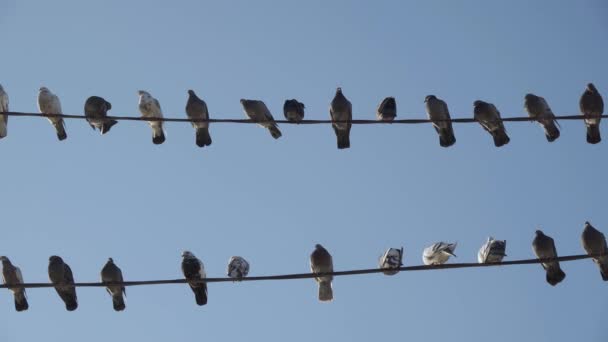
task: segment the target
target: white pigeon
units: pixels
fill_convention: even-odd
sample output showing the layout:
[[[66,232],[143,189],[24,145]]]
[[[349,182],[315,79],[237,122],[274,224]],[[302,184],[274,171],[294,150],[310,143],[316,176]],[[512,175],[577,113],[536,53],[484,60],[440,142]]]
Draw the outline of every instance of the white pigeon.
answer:
[[[501,262],[504,257],[506,249],[506,240],[496,240],[492,237],[489,237],[486,243],[483,244],[478,253],[478,263],[488,263]]]
[[[163,118],[162,110],[158,100],[151,96],[148,92],[141,90],[138,91],[139,97],[139,109],[141,114],[143,118]],[[154,144],[162,144],[165,140],[165,135],[163,129],[163,121],[147,121],[152,129],[152,140]]]
[[[403,251],[403,247],[399,249],[395,248],[389,248],[383,255],[380,259],[379,264],[379,268],[386,269],[382,272],[386,275],[394,275],[399,272],[398,268],[402,266]]]
[[[58,97],[54,94],[46,87],[41,87],[39,90],[38,99],[38,103],[39,111],[44,114],[63,114],[60,101]],[[48,117],[48,119],[55,128],[57,136],[60,141],[67,139],[67,134],[65,130],[65,126],[64,121],[62,117]]]
[[[425,265],[437,265],[444,264],[452,256],[456,257],[454,250],[456,249],[457,243],[452,243],[438,242],[424,249],[423,254],[423,261]]]
[[[249,272],[250,267],[248,262],[243,258],[239,256],[232,256],[229,261],[227,270],[227,274],[230,278],[239,279],[247,276]]]
[[[0,112],[9,112],[9,100],[8,95],[5,91],[1,84],[0,87]],[[0,115],[0,139],[6,137],[7,135],[7,124],[8,116],[6,115]]]

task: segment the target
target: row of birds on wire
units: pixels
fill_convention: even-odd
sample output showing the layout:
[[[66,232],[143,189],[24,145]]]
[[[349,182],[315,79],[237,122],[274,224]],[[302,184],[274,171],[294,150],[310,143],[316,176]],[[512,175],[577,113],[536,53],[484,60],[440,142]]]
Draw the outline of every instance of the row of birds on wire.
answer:
[[[604,108],[603,99],[594,85],[589,82],[578,103],[587,129],[587,143],[594,144],[601,142],[600,123]],[[337,88],[329,110],[333,128],[336,136],[338,149],[350,148],[350,132],[352,124],[352,104],[344,95],[341,88]],[[439,144],[444,147],[452,146],[456,140],[447,103],[432,94],[425,97],[426,111],[439,137]],[[478,100],[474,104],[474,119],[492,136],[495,146],[499,147],[508,144],[510,140],[499,111],[494,104]],[[213,144],[209,129],[209,113],[206,102],[198,97],[193,90],[188,90],[189,95],[185,109],[187,115],[195,129],[195,141],[197,146],[204,147]],[[526,94],[524,106],[531,120],[537,121],[542,127],[549,142],[555,141],[560,135],[559,125],[551,108],[544,98],[533,94]],[[159,101],[147,92],[139,90],[139,110],[143,119],[154,119],[148,122],[152,130],[152,143],[161,145],[165,140],[165,133],[163,127],[163,114]],[[38,106],[41,114],[46,114],[48,119],[54,127],[59,140],[65,140],[67,136],[61,105],[59,98],[46,87],[40,87],[38,97]],[[108,133],[113,126],[117,124],[117,120],[109,118],[107,112],[112,108],[111,103],[98,96],[91,96],[86,101],[84,107],[85,116],[90,126],[104,134]],[[263,101],[258,100],[240,99],[241,104],[247,117],[268,130],[271,136],[277,140],[282,134],[272,114]],[[299,123],[304,119],[305,105],[295,99],[285,101],[283,109],[285,118],[290,122]],[[397,115],[397,105],[394,97],[386,97],[378,106],[376,115],[378,121],[393,121]],[[0,84],[0,113],[10,113],[8,96]],[[7,136],[7,114],[0,114],[0,138]]]
[[[48,270],[49,279],[68,311],[75,311],[78,306],[76,287],[71,269],[60,256],[50,256]],[[310,256],[310,266],[312,274],[318,284],[318,300],[324,302],[333,301],[333,290],[332,285],[334,269],[332,255],[318,243]],[[538,229],[531,245],[546,273],[546,280],[552,287],[563,281],[566,275],[560,266],[554,240]],[[202,261],[189,251],[184,251],[182,255],[181,270],[194,295],[196,303],[201,306],[207,304],[208,298],[205,267]],[[583,248],[599,267],[602,279],[608,282],[608,247],[604,234],[592,226],[589,222],[585,222],[581,240]],[[101,280],[111,297],[114,310],[121,311],[126,308],[124,298],[126,293],[121,270],[110,257],[101,270]],[[23,311],[29,309],[23,277],[20,268],[12,264],[6,256],[1,256],[4,285],[13,292],[16,311]],[[479,264],[500,264],[506,255],[506,241],[489,237],[479,250],[477,256]],[[454,255],[457,243],[438,242],[424,249],[422,258],[425,265],[443,265]],[[403,264],[403,248],[389,248],[379,260],[379,268],[385,275],[396,275]],[[227,272],[228,277],[236,281],[241,280],[249,274],[250,264],[241,256],[232,256],[229,261]]]

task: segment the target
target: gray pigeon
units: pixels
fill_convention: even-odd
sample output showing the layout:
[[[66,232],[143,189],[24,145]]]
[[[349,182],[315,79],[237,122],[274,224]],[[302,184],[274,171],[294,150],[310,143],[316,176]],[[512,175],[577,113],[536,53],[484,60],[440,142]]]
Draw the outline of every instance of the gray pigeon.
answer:
[[[487,241],[480,249],[478,253],[478,263],[494,263],[501,262],[506,255],[506,240],[496,240],[492,237],[489,237]]]
[[[247,276],[249,272],[250,267],[248,262],[243,258],[239,256],[232,256],[229,262],[227,271],[227,275],[231,278],[237,279],[241,279]]]
[[[544,129],[547,141],[552,142],[559,138],[560,134],[557,121],[556,122],[555,116],[550,107],[544,98],[531,94],[526,94],[525,97],[524,107],[528,113],[530,118],[535,119]]]
[[[205,102],[197,96],[193,90],[188,90],[189,97],[187,103],[186,108],[186,112],[189,119],[200,119],[209,120],[209,114],[207,106]],[[192,125],[196,130],[196,145],[200,147],[208,146],[212,144],[212,140],[209,131],[209,122],[194,122],[193,120]]]
[[[377,120],[382,121],[393,121],[397,115],[397,110],[396,101],[394,97],[387,97],[378,105],[376,116],[377,116]]]
[[[474,102],[474,119],[478,121],[483,128],[492,135],[496,147],[500,147],[509,143],[510,139],[507,133],[501,118],[500,113],[494,105],[483,101],[478,100]]]
[[[426,265],[440,265],[446,263],[451,256],[457,257],[454,253],[458,243],[452,243],[438,242],[424,249],[423,254],[423,263]]]
[[[0,87],[0,112],[9,112],[9,100],[8,95],[5,91],[1,84]],[[6,115],[0,115],[0,139],[6,137],[7,135],[7,126],[8,116]]]
[[[333,264],[332,257],[326,249],[319,244],[315,244],[315,249],[310,256],[311,272],[314,273],[320,273],[333,272]],[[320,301],[333,301],[333,294],[332,285],[333,275],[326,276],[316,277],[315,279],[319,285],[318,296]]]
[[[96,96],[90,96],[86,101],[84,107],[85,116],[87,117],[87,120],[93,130],[98,129],[102,135],[108,133],[113,126],[118,123],[116,120],[110,119],[107,118],[107,111],[112,108],[111,103],[107,102],[104,98]]]
[[[11,287],[9,286],[16,284],[22,284],[24,283],[21,271],[18,267],[13,265],[9,259],[5,256],[1,256],[0,258],[3,267],[2,271],[4,284],[13,292],[14,296],[14,300],[15,308],[18,312],[27,310],[29,306],[27,301],[25,288]]]
[[[44,114],[63,114],[60,101],[58,97],[54,94],[46,87],[41,87],[39,90],[38,99],[38,103],[39,111]],[[64,121],[62,117],[48,117],[48,119],[54,127],[56,131],[57,137],[60,141],[67,139],[67,134],[65,130],[65,125]]]
[[[533,249],[536,255],[539,259],[556,258],[558,257],[553,239],[545,234],[540,230],[536,230],[536,235],[533,241]],[[546,280],[550,285],[554,286],[563,281],[566,275],[560,268],[559,261],[558,260],[542,263],[542,267],[546,270]]]
[[[138,93],[139,97],[139,101],[138,106],[143,118],[158,118],[162,119],[163,117],[162,109],[158,100],[150,95],[147,91],[139,90]],[[154,121],[147,121],[152,130],[152,138],[153,144],[157,144],[156,145],[164,143],[165,139],[165,134],[163,128],[163,121]]]
[[[600,128],[601,115],[603,114],[604,108],[603,100],[595,86],[591,83],[589,83],[586,88],[585,92],[581,96],[579,104],[581,113],[587,118],[584,119],[587,129],[587,142],[591,144],[596,144],[601,141]]]
[[[399,249],[395,248],[389,248],[383,255],[380,259],[379,264],[379,268],[384,269],[383,273],[386,275],[394,275],[399,272],[398,268],[399,268],[403,265],[402,261],[403,257],[403,246]]]
[[[581,239],[584,250],[590,255],[600,255],[596,257],[593,257],[593,261],[599,266],[601,275],[604,281],[608,281],[608,246],[604,234],[593,227],[589,222],[585,222],[585,227]]]
[[[112,258],[109,258],[107,262],[101,271],[101,278],[102,282],[107,283],[123,283],[123,278],[121,270],[118,266],[115,265]],[[105,288],[112,297],[113,307],[115,311],[122,311],[126,308],[123,296],[127,294],[124,286],[120,285],[109,285]]]
[[[258,122],[258,126],[259,125],[268,129],[273,138],[277,139],[281,137],[281,132],[278,127],[271,113],[263,101],[242,99],[239,101],[242,105],[246,115],[252,120]]]
[[[456,141],[451,121],[442,121],[451,119],[447,104],[442,100],[433,95],[427,95],[425,99],[426,110],[429,120],[431,120],[435,129],[439,136],[440,146],[445,147],[452,146]]]
[[[292,122],[301,122],[304,117],[304,112],[305,106],[303,103],[299,102],[295,99],[286,100],[283,107],[284,115],[286,119]]]
[[[184,251],[182,254],[183,259],[181,266],[184,277],[188,280],[191,288],[195,295],[196,303],[201,306],[207,304],[207,284],[196,282],[198,280],[206,279],[206,275],[203,263],[192,253],[188,251]]]
[[[70,267],[58,256],[50,256],[49,261],[48,272],[50,280],[53,284],[58,294],[65,304],[68,311],[73,311],[77,309],[78,305],[77,300],[76,289],[74,285],[74,278]]]
[[[346,122],[335,122],[331,124],[335,132],[337,139],[337,143],[338,149],[350,148],[350,132],[352,124],[350,121],[352,120],[352,105],[342,93],[342,89],[338,86],[335,96],[332,101],[330,107],[330,112],[331,120],[336,121],[348,121]]]

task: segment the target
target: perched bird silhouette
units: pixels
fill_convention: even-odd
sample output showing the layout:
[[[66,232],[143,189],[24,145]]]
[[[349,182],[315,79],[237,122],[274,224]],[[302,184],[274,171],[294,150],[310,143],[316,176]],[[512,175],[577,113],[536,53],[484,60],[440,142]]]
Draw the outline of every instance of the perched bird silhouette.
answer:
[[[533,241],[533,250],[539,259],[556,258],[558,257],[553,239],[545,234],[540,230],[536,230],[536,235]],[[541,264],[546,271],[546,280],[550,285],[554,286],[563,281],[566,275],[560,268],[559,261],[555,260],[556,261],[545,262]]]
[[[200,99],[193,90],[188,90],[189,97],[186,106],[185,110],[189,119],[198,119],[209,120],[209,114],[207,106],[204,100]],[[194,122],[193,120],[192,125],[196,130],[196,145],[200,147],[208,146],[212,144],[212,140],[209,131],[209,122]]]
[[[438,242],[424,249],[423,254],[423,263],[426,265],[440,265],[446,263],[451,256],[457,257],[454,253],[457,243]]]
[[[451,121],[442,121],[445,120],[451,120],[450,114],[446,102],[438,98],[434,95],[429,95],[425,97],[425,105],[428,118],[433,122],[433,126],[438,134],[439,138],[440,146],[445,147],[452,146],[456,141]]]
[[[333,262],[332,257],[326,249],[319,244],[315,244],[315,249],[310,256],[311,272],[314,273],[320,273],[333,272]],[[315,278],[319,286],[318,295],[318,299],[321,301],[333,301],[333,295],[332,284],[333,276],[329,275],[330,276],[321,276]]]
[[[162,110],[159,101],[153,97],[147,92],[142,90],[138,90],[139,100],[139,109],[141,114],[143,118],[163,118]],[[165,140],[165,135],[163,129],[163,121],[148,121],[149,124],[152,130],[152,140],[154,144],[162,144]]]
[[[86,101],[84,107],[84,111],[88,122],[93,130],[98,129],[102,135],[108,133],[113,126],[119,122],[112,119],[107,119],[107,113],[112,107],[110,103],[101,97],[95,96],[90,96]]]
[[[78,305],[77,300],[76,289],[74,285],[74,278],[70,267],[65,263],[61,257],[57,256],[51,256],[49,259],[48,272],[50,280],[53,284],[59,296],[63,300],[68,311],[73,311],[77,309]]]
[[[14,295],[14,302],[16,311],[20,312],[28,309],[29,307],[27,300],[25,288],[11,287],[11,285],[24,284],[23,276],[19,267],[13,265],[9,259],[5,256],[1,256],[0,259],[3,268],[2,271],[4,284],[8,286],[8,289],[12,291]]]
[[[295,99],[286,100],[284,104],[283,109],[284,115],[286,119],[292,122],[301,122],[304,117],[304,112],[305,106],[303,103],[299,102]]]
[[[490,263],[501,262],[506,255],[506,240],[496,240],[492,237],[489,237],[487,241],[480,249],[478,253],[478,263]]]
[[[337,139],[337,143],[338,149],[350,148],[350,132],[352,124],[352,105],[342,93],[342,89],[338,87],[330,106],[330,112],[331,120],[339,122],[333,122],[332,126],[335,132]]]
[[[63,114],[60,101],[58,97],[54,94],[46,87],[41,87],[39,90],[38,99],[38,103],[39,111],[44,114]],[[60,141],[67,139],[67,134],[65,130],[65,125],[64,121],[62,117],[48,117],[48,119],[55,128],[57,137]]]
[[[474,119],[478,121],[483,128],[492,135],[496,147],[500,147],[509,143],[510,139],[507,133],[501,118],[500,113],[493,104],[478,100],[474,102]]]
[[[9,98],[1,84],[0,87],[0,112],[9,112]],[[0,139],[6,137],[7,135],[7,128],[8,116],[6,115],[0,115]]]
[[[205,279],[206,275],[204,265],[194,254],[189,251],[185,251],[181,254],[183,258],[181,266],[183,274],[190,286],[195,296],[196,303],[201,306],[207,304],[207,283],[201,283],[196,281]]]
[[[524,107],[528,113],[530,118],[534,119],[543,127],[547,141],[552,142],[559,138],[560,134],[557,121],[556,122],[555,116],[550,107],[544,98],[531,94],[526,94],[525,96]]]
[[[399,272],[398,268],[399,268],[403,265],[402,261],[403,255],[403,246],[399,249],[395,248],[389,248],[383,255],[380,259],[379,264],[379,268],[384,269],[383,273],[386,275],[394,275]]]
[[[393,121],[397,115],[397,108],[396,101],[394,97],[385,97],[379,105],[376,112],[377,120],[382,121]]]
[[[601,116],[604,110],[604,105],[602,97],[596,88],[593,83],[589,83],[581,97],[579,104],[581,113],[585,116],[584,120],[587,128],[587,134],[586,138],[588,143],[592,144],[596,144],[601,141],[600,126]]]
[[[227,271],[227,275],[231,278],[237,279],[241,279],[247,276],[249,272],[250,267],[248,262],[243,258],[239,256],[232,256],[229,261]]]
[[[101,271],[101,278],[102,282],[107,283],[123,283],[123,278],[121,270],[114,262],[112,258],[109,258],[107,262],[104,266]],[[120,285],[109,285],[105,288],[112,298],[113,305],[114,311],[122,311],[126,308],[123,296],[127,294],[124,286]]]
[[[593,227],[589,222],[585,222],[585,226],[581,237],[582,245],[588,255],[599,255],[593,257],[593,261],[599,266],[601,276],[604,281],[608,281],[608,246],[604,234]]]
[[[263,101],[242,99],[240,101],[243,107],[245,114],[252,120],[258,122],[258,125],[268,129],[272,137],[276,139],[280,138],[282,134],[277,125],[271,113]]]

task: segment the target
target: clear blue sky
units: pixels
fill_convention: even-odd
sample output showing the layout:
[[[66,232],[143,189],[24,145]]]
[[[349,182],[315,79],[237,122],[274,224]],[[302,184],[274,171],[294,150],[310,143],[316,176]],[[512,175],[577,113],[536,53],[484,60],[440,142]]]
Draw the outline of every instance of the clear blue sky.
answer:
[[[405,246],[405,265],[420,265],[422,249],[436,241],[458,241],[457,262],[475,262],[477,250],[489,235],[507,240],[508,259],[532,258],[531,241],[538,226],[555,239],[559,254],[581,254],[580,235],[586,219],[608,234],[606,203],[608,160],[608,127],[603,125],[604,142],[595,146],[586,143],[583,122],[561,122],[562,137],[550,145],[536,123],[506,123],[512,142],[499,150],[478,124],[455,124],[456,146],[442,149],[431,125],[353,126],[350,150],[338,151],[330,126],[281,126],[283,137],[276,142],[264,129],[248,125],[212,124],[213,146],[201,150],[194,145],[194,130],[187,124],[168,124],[166,144],[153,146],[148,124],[122,121],[103,137],[82,121],[67,120],[68,140],[59,143],[49,122],[36,118],[10,118],[8,137],[0,141],[2,230],[0,253],[9,256],[29,282],[47,282],[48,255],[59,254],[71,265],[77,281],[96,281],[107,258],[112,256],[128,280],[180,277],[180,251],[188,248],[203,260],[210,276],[223,276],[230,255],[242,255],[251,262],[251,275],[307,272],[314,243],[322,243],[333,255],[336,270],[374,267],[385,248]],[[608,4],[604,1],[375,1],[118,1],[62,1],[4,0],[0,1],[1,83],[9,94],[13,111],[36,112],[37,89],[44,84],[60,96],[65,113],[80,114],[86,97],[100,94],[113,104],[113,115],[137,115],[137,89],[147,90],[159,100],[167,117],[185,117],[186,89],[194,89],[207,102],[212,118],[244,118],[239,98],[262,99],[279,119],[284,99],[295,97],[306,104],[307,118],[326,119],[335,88],[340,85],[353,104],[355,118],[371,118],[382,97],[396,96],[400,118],[424,118],[424,97],[432,93],[447,101],[453,117],[472,117],[472,101],[480,99],[495,103],[505,117],[523,115],[523,96],[530,91],[545,97],[557,114],[578,114],[578,98],[590,81],[608,98]],[[198,308],[188,287],[173,285],[128,288],[127,311],[115,314],[105,289],[78,289],[80,309],[69,314],[52,289],[29,289],[30,311],[14,313],[11,293],[0,290],[0,341],[74,341],[145,340],[149,342],[188,339],[227,341],[242,338],[254,341],[370,340],[529,341],[607,341],[608,283],[602,282],[597,267],[589,260],[563,264],[567,279],[555,288],[548,285],[540,265],[337,278],[334,283],[335,302],[326,305],[316,300],[316,284],[311,280],[209,285],[209,305]]]

